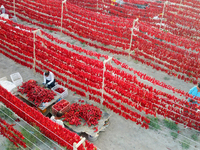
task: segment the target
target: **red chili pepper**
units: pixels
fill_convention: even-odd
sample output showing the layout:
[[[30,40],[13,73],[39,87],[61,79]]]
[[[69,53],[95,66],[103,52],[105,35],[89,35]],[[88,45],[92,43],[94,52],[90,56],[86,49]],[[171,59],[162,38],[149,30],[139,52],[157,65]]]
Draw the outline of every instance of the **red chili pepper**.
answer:
[[[80,117],[84,119],[87,122],[84,125],[88,124],[88,126],[94,125],[98,124],[98,121],[101,117],[102,112],[101,111],[99,108],[93,105],[85,104],[80,105],[76,103],[73,103],[70,107],[70,111],[63,116],[64,120],[69,122],[69,124],[73,124],[77,125],[81,124],[80,121],[81,121]]]
[[[97,132],[98,131],[98,127],[99,126],[95,127],[92,129],[96,131],[93,132]]]
[[[30,80],[22,84],[22,86],[17,90],[23,94],[25,93],[27,94],[28,100],[32,101],[34,102],[36,106],[38,106],[43,102],[48,102],[52,100],[56,94],[51,90],[45,89],[39,86],[38,86],[36,81],[32,80],[30,82]]]
[[[57,88],[55,91],[59,93],[63,93],[65,90],[62,88]]]

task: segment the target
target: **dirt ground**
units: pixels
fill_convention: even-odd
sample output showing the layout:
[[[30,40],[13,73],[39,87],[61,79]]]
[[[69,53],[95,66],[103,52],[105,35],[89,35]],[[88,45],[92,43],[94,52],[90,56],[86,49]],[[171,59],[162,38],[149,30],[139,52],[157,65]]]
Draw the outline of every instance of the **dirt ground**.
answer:
[[[93,142],[99,149],[104,150],[179,150],[183,149],[182,142],[189,143],[189,150],[196,150],[200,149],[200,137],[198,132],[185,128],[181,125],[178,125],[180,133],[179,133],[177,138],[174,140],[170,133],[173,132],[164,126],[163,123],[164,118],[158,115],[159,121],[160,126],[161,124],[161,129],[157,131],[152,129],[144,129],[137,125],[133,122],[122,117],[112,112],[107,109],[108,113],[112,114],[109,125],[104,132],[100,132],[100,134],[97,141]],[[127,61],[127,58],[123,56],[119,56],[107,53],[99,50],[98,52],[104,54],[118,58],[120,61],[125,63],[137,70],[142,72],[154,78],[179,89],[181,89],[187,92],[195,85],[191,84],[170,76],[160,71],[157,71],[139,62],[133,60]],[[43,82],[43,77],[39,74],[34,75],[32,70],[14,62],[14,61],[0,54],[0,78],[6,76],[10,82],[10,74],[18,72],[22,75],[24,82],[30,79],[34,79],[40,82]],[[47,30],[43,30],[67,42],[72,43],[78,46],[83,46],[80,42],[74,40],[64,35],[61,38],[59,33],[51,32]],[[70,100],[75,99],[79,95],[73,95],[73,92],[69,91],[69,95],[66,99]],[[171,92],[158,86],[152,85],[156,88],[166,92],[171,93]],[[95,51],[97,49],[84,45],[84,47],[82,48]],[[194,134],[196,134],[198,138],[196,142],[190,137]],[[20,23],[33,26],[24,22],[20,21]],[[148,81],[142,81],[145,83],[151,85]],[[0,135],[0,141],[4,138]],[[88,99],[85,100],[89,101]]]

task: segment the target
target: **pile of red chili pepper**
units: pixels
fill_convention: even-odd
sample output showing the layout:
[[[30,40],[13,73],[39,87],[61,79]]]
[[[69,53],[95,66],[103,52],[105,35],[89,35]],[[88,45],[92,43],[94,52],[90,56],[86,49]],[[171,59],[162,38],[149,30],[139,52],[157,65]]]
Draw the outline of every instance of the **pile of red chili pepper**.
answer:
[[[59,93],[63,93],[65,90],[62,88],[58,88],[54,90]]]
[[[64,109],[65,107],[70,105],[68,101],[64,100],[62,100],[60,101],[53,106],[53,107],[56,111],[60,111]]]
[[[18,92],[21,92],[23,94],[27,94],[28,100],[32,101],[37,106],[38,106],[43,102],[48,102],[52,100],[56,94],[51,90],[47,89],[45,89],[41,87],[38,84],[37,86],[37,82],[33,80],[30,80],[22,84],[22,86],[18,87]]]
[[[73,103],[70,108],[70,111],[65,113],[65,115],[63,115],[63,118],[66,118],[62,121],[66,121],[70,123],[69,124],[78,126],[79,125],[81,124],[81,118],[83,118],[88,125],[89,126],[93,125],[97,125],[98,124],[98,120],[100,120],[102,113],[102,111],[97,107],[93,105],[87,104],[82,104],[80,105],[76,103]]]

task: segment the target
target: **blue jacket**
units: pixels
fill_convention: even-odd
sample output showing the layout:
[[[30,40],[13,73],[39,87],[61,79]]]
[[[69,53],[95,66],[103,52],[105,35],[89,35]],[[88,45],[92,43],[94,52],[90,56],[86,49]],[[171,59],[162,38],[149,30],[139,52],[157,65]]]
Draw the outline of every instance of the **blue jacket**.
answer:
[[[193,95],[193,99],[195,97],[200,97],[200,92],[198,92],[198,90],[196,86],[192,88],[191,88],[189,92],[189,94]],[[199,105],[200,104],[196,102],[192,102],[194,103]],[[188,99],[188,101],[189,101],[189,100]]]

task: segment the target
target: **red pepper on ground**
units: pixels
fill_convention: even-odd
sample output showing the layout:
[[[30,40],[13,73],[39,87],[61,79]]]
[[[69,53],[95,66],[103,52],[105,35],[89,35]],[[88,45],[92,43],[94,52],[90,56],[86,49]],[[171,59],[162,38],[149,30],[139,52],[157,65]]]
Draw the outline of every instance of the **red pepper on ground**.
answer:
[[[80,105],[76,103],[73,103],[70,108],[70,111],[66,113],[64,113],[66,114],[62,117],[66,119],[63,120],[69,122],[69,124],[73,125],[77,125],[81,124],[81,120],[80,118],[84,119],[87,122],[84,125],[88,124],[88,126],[95,125],[99,124],[98,123],[98,120],[100,120],[102,112],[101,111],[99,108],[93,105],[86,104],[82,104]]]

